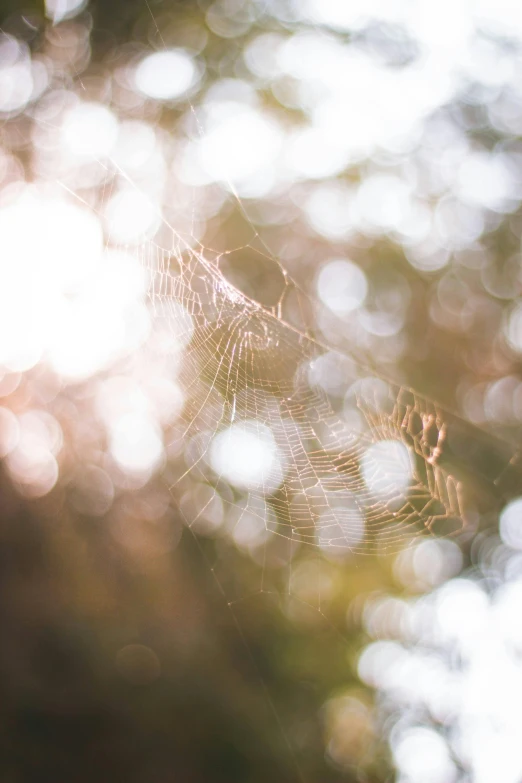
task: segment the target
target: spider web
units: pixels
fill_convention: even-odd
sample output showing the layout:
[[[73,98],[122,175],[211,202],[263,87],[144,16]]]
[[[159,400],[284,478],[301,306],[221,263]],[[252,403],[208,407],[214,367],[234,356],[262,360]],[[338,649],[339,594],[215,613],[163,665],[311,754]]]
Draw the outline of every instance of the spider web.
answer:
[[[187,449],[186,468],[170,478],[170,490],[178,497],[189,476],[218,492],[222,502],[239,509],[238,525],[246,514],[262,523],[267,533],[305,544],[357,554],[395,551],[420,534],[454,535],[477,528],[477,510],[490,510],[520,485],[517,461],[508,448],[470,427],[411,390],[391,383],[358,357],[332,349],[303,329],[303,303],[317,312],[322,308],[293,282],[278,261],[267,255],[278,269],[284,284],[276,305],[266,308],[233,285],[219,267],[227,254],[219,254],[187,241],[170,227],[172,239],[168,250],[151,240],[131,249],[150,274],[150,298],[155,317],[165,323],[184,347],[178,375],[186,401],[183,413],[183,439],[193,446]],[[361,422],[354,428],[311,374],[313,367],[327,356],[337,362],[351,362],[350,397]],[[191,527],[213,501],[210,492],[206,501],[186,523]],[[299,328],[290,319],[302,321]],[[227,460],[236,467],[227,470]],[[251,463],[259,468],[252,474]]]

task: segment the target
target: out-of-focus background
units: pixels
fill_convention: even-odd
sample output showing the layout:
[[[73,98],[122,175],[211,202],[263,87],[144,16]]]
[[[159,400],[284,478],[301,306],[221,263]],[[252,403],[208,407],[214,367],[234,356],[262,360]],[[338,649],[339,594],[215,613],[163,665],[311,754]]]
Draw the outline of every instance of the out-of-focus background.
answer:
[[[160,783],[171,781],[359,781],[367,783],[520,783],[520,706],[522,702],[522,492],[456,539],[409,538],[395,554],[358,557],[273,536],[265,520],[276,512],[267,499],[249,500],[248,489],[285,467],[269,430],[234,429],[228,440],[184,427],[191,394],[178,378],[183,353],[194,337],[189,295],[179,298],[172,267],[189,253],[221,259],[223,273],[249,295],[276,311],[284,269],[321,308],[307,310],[302,327],[327,344],[368,356],[382,377],[403,383],[516,446],[522,427],[522,13],[516,0],[199,0],[48,0],[47,4],[3,0],[0,4],[0,628],[2,783],[60,781]],[[359,430],[349,367],[327,352],[309,370],[309,383],[333,399],[348,432]],[[190,471],[210,453],[203,476]]]

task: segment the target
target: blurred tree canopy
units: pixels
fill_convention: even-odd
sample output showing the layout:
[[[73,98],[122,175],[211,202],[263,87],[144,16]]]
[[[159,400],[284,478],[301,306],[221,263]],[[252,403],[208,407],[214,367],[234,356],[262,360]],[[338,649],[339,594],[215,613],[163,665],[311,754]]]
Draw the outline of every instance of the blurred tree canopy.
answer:
[[[161,0],[26,3],[0,2],[5,95],[1,129],[2,210],[27,183],[58,184],[106,220],[126,164],[166,217],[156,236],[160,248],[168,218],[219,263],[224,277],[265,307],[276,311],[288,284],[289,313],[280,318],[350,356],[363,356],[385,378],[409,386],[507,441],[514,450],[522,427],[522,275],[520,261],[522,170],[519,81],[522,37],[490,21],[471,23],[465,58],[457,55],[459,36],[441,44],[429,24],[362,10],[356,19],[330,3],[331,17],[315,3]],[[169,492],[203,447],[177,422],[158,416],[162,455],[143,480],[131,470],[132,446],[109,424],[138,393],[120,379],[138,378],[139,393],[160,376],[152,398],[159,412],[171,405],[177,388],[165,384],[150,356],[164,337],[144,349],[145,340],[76,376],[60,370],[60,354],[45,345],[35,359],[6,360],[1,376],[0,442],[2,457],[0,557],[1,566],[2,780],[9,781],[250,781],[388,781],[402,764],[390,727],[423,724],[423,709],[409,693],[398,706],[376,676],[361,676],[360,655],[367,645],[406,636],[397,605],[378,602],[399,595],[405,606],[459,574],[506,574],[511,527],[498,539],[498,511],[473,510],[470,529],[445,547],[407,555],[354,558],[283,544],[254,547],[232,511],[217,523],[211,514],[189,531],[186,522],[211,507],[204,478]],[[351,432],[360,426],[349,397],[351,367],[315,363],[307,376],[329,396]],[[195,70],[191,83],[175,92],[160,68],[153,75],[166,97],[137,76],[141,62],[163,50],[180,52]],[[485,454],[472,427],[452,444],[453,454],[481,477],[500,474],[493,447]],[[112,133],[115,115],[130,134],[115,141],[110,166],[99,152],[88,158],[89,138]],[[219,122],[240,105],[247,106],[244,137],[223,143]],[[418,781],[464,780],[467,766],[452,748],[439,777],[419,776]],[[320,289],[321,270],[340,260],[349,283],[336,304],[337,281]],[[430,731],[443,738],[449,719],[442,711],[425,718]],[[17,98],[22,75],[8,69],[28,66],[32,80],[28,95]],[[235,406],[241,389],[226,390],[215,381],[224,408]],[[241,504],[239,491],[219,485],[224,507]],[[219,172],[226,156],[240,163],[230,182]],[[299,300],[301,288],[324,304],[326,315]],[[85,332],[103,322],[103,306],[97,299]],[[64,284],[64,298],[74,300],[83,277]],[[150,254],[148,273],[163,271],[164,256]],[[70,364],[89,354],[89,343],[79,341]],[[168,255],[168,283],[184,251]],[[34,443],[55,438],[43,462]],[[85,103],[99,111],[94,119],[73,112]],[[27,255],[34,259],[46,257],[38,238]],[[252,346],[266,337],[260,325],[249,334]],[[212,151],[197,144],[216,129]],[[81,255],[82,236],[65,249]],[[171,368],[178,360],[174,354],[156,363]],[[138,223],[147,206],[141,203],[130,221]],[[23,293],[28,267],[14,282]],[[131,310],[129,333],[142,314]],[[22,332],[26,323],[13,318],[13,331]],[[66,230],[67,215],[51,226]],[[441,40],[453,18],[447,10]],[[457,30],[467,23],[455,9]],[[377,401],[383,387],[371,387]]]

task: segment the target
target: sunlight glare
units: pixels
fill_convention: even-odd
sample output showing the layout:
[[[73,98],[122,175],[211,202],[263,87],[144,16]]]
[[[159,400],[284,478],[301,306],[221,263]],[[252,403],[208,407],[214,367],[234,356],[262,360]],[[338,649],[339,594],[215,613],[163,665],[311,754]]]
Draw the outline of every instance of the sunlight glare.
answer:
[[[142,241],[154,234],[161,222],[161,216],[157,204],[146,194],[137,190],[128,188],[122,189],[113,196],[108,203],[105,212],[107,231],[110,240],[116,243],[124,243],[134,244]]]
[[[209,129],[205,136],[197,144],[197,159],[200,167],[207,174],[209,181],[229,181],[238,186],[244,185],[274,163],[281,144],[281,133],[275,122],[251,107],[232,102],[212,107],[209,114]]]
[[[522,549],[522,496],[506,504],[500,515],[500,535],[505,544],[515,549]]]
[[[62,127],[62,137],[65,144],[71,152],[77,155],[97,159],[109,155],[116,141],[118,132],[118,122],[113,112],[108,108],[100,104],[92,102],[84,102],[76,105],[65,114]]]
[[[283,480],[283,472],[282,457],[271,430],[266,426],[255,420],[249,420],[239,424],[235,424],[216,435],[212,442],[210,450],[210,463],[215,472],[233,485],[239,488],[263,490],[265,494],[270,494],[280,486]]]
[[[346,315],[359,307],[365,300],[368,289],[367,279],[362,269],[351,261],[347,259],[333,259],[322,266],[317,281],[318,294],[321,300],[331,311],[340,316]]]
[[[124,414],[110,424],[110,452],[122,469],[130,473],[151,473],[153,469],[157,468],[163,456],[163,445],[161,433],[154,421],[146,416],[135,414]]]
[[[197,78],[197,70],[192,58],[183,49],[173,49],[164,51],[155,52],[146,56],[139,64],[136,69],[135,78],[137,88],[143,93],[153,99],[166,101],[180,98],[193,86]]]

